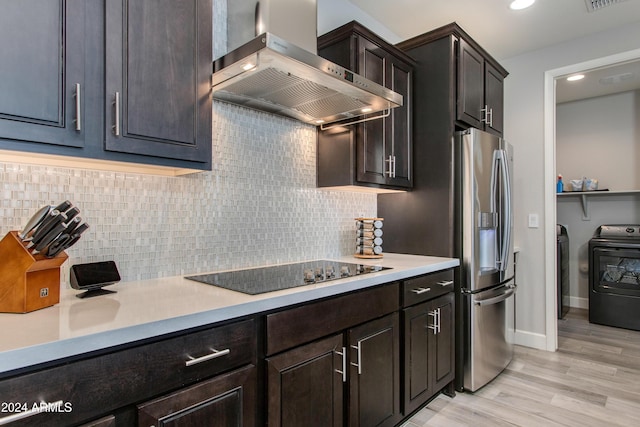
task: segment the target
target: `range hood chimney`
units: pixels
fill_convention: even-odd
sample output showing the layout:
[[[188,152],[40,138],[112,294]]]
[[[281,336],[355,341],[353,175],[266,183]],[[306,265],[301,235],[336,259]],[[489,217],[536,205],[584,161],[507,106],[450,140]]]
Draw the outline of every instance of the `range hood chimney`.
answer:
[[[231,51],[213,62],[213,98],[293,118],[306,123],[317,125],[355,118],[401,106],[403,102],[401,95],[316,55],[317,25],[316,0],[229,0],[227,5],[228,19],[228,45]]]

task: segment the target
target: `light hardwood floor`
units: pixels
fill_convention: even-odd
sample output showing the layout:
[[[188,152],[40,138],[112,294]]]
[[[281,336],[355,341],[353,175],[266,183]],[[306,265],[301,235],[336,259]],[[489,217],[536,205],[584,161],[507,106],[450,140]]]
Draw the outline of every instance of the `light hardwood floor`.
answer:
[[[457,393],[454,399],[441,395],[403,425],[403,427],[460,426],[574,426],[579,427],[626,426],[640,426],[640,332],[598,325],[588,323],[587,310],[572,309],[563,320],[558,321],[558,352],[547,352],[516,346],[514,358],[505,371],[493,381],[475,393]]]

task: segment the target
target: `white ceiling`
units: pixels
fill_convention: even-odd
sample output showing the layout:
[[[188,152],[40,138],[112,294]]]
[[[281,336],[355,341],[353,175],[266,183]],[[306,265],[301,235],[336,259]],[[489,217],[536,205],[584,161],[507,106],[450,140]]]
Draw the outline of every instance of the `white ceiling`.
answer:
[[[348,0],[380,22],[404,40],[455,21],[493,56],[499,60],[595,33],[604,31],[627,24],[640,21],[640,0],[625,0],[589,13],[584,0],[538,0],[529,9],[514,11],[509,9],[510,0]]]
[[[348,0],[378,21],[398,36],[399,42],[455,21],[493,56],[499,61],[508,58],[628,24],[640,22],[640,0],[620,0],[593,12],[588,11],[585,0],[536,0],[533,6],[525,10],[515,11],[509,9],[510,0]],[[558,80],[557,91],[557,102],[563,102],[623,91],[640,89],[640,64],[624,64],[624,69],[610,68],[590,72],[583,81],[571,84]],[[620,84],[601,84],[597,82],[603,77],[620,75],[634,73]]]

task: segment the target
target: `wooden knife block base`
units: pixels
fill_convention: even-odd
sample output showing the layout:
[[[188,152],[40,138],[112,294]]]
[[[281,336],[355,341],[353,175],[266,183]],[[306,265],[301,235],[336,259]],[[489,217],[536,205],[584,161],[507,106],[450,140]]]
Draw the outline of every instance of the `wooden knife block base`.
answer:
[[[33,255],[26,248],[19,237],[17,231],[10,231],[0,242],[0,312],[11,313],[25,313],[58,304],[60,295],[60,266],[69,258],[65,252],[60,252],[55,258],[47,258],[43,255]]]

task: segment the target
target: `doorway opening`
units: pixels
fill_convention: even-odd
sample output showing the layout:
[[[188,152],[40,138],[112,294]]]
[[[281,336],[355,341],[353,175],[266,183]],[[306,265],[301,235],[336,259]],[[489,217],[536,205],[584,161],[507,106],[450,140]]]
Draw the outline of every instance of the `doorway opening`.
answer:
[[[567,94],[563,89],[564,83],[559,80],[575,74],[604,73],[595,80],[609,76],[622,80],[628,71],[618,68],[632,63],[640,67],[640,49],[546,71],[544,86],[545,94],[544,109],[545,127],[544,131],[545,179],[545,215],[552,220],[546,222],[545,231],[545,263],[546,325],[547,349],[552,351],[557,349],[557,278],[556,253],[557,238],[556,225],[558,221],[558,203],[565,203],[573,199],[583,215],[580,221],[590,221],[589,197],[576,194],[563,194],[562,198],[555,193],[558,168],[557,148],[558,104],[578,100],[580,96],[585,97],[605,96],[605,92],[586,94]],[[574,249],[572,274],[580,275],[585,268],[578,260],[585,255]],[[586,302],[578,295],[570,302],[579,307]],[[595,220],[583,226],[581,233],[585,233],[584,229],[589,227],[593,228],[601,225]],[[620,188],[624,194],[633,194],[639,187],[634,190],[630,184],[629,188]],[[571,246],[575,249],[583,237],[577,237],[576,243]],[[576,152],[576,158],[586,153]],[[583,177],[575,177],[576,181]],[[640,76],[636,79],[640,82]],[[567,176],[566,179],[574,179]]]

